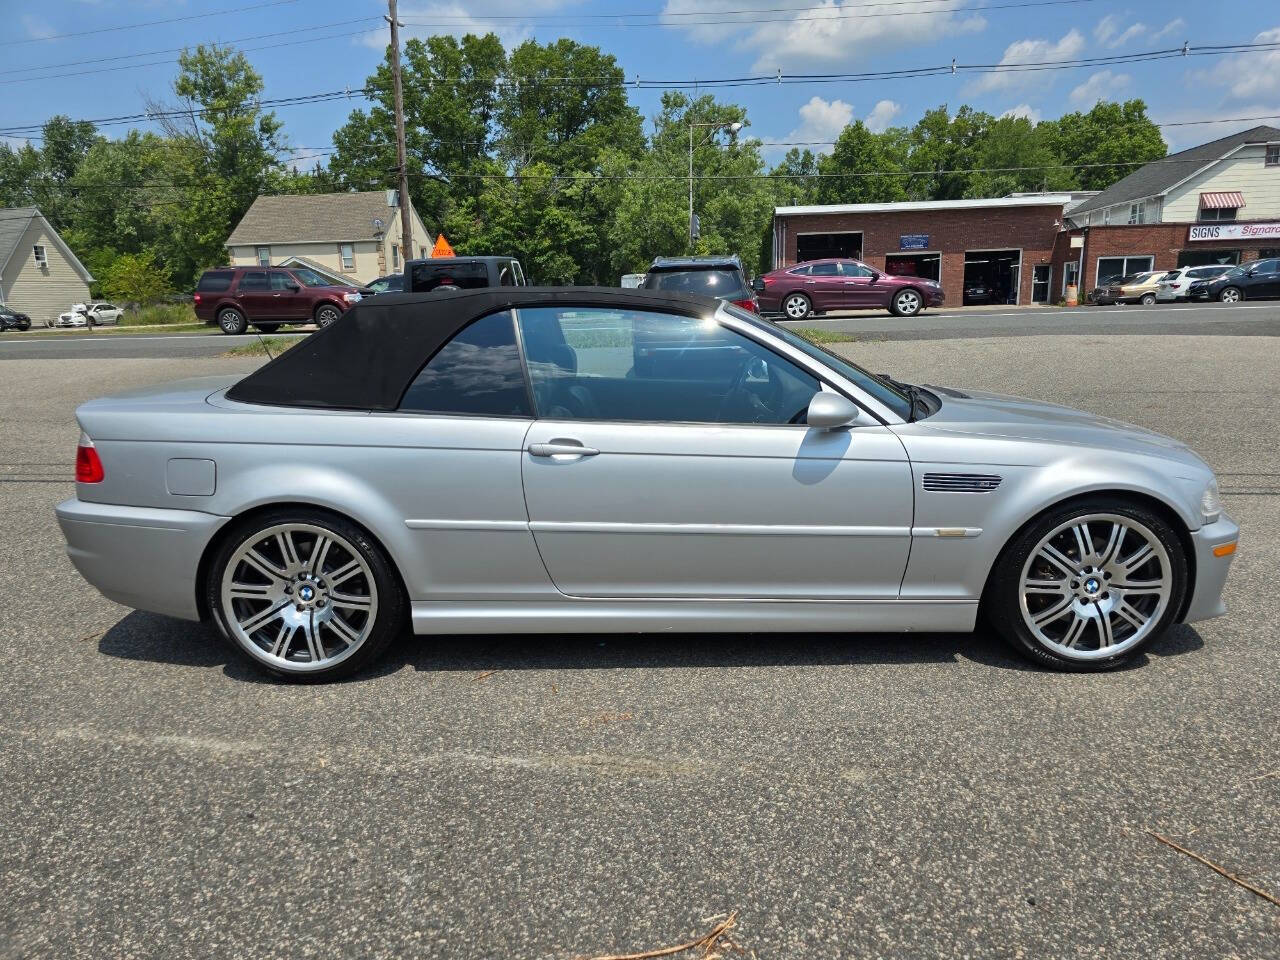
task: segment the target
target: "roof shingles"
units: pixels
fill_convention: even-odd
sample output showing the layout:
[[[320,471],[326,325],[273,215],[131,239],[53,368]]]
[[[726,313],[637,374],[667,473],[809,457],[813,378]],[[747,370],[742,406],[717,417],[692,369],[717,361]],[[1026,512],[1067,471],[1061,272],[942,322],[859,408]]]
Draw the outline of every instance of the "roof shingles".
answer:
[[[295,242],[334,242],[370,239],[389,228],[396,211],[387,205],[386,191],[303,195],[259,196],[230,235],[227,245],[244,245]],[[380,220],[384,226],[380,231],[375,225],[375,220]]]

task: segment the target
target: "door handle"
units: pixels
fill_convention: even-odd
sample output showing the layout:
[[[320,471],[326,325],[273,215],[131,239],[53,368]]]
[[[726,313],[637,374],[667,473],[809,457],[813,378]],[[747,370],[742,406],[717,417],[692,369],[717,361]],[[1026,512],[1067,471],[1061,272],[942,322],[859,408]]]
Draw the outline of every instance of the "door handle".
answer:
[[[586,447],[576,440],[558,438],[549,442],[543,443],[532,443],[528,445],[527,450],[532,456],[541,457],[583,457],[599,455],[599,449]]]

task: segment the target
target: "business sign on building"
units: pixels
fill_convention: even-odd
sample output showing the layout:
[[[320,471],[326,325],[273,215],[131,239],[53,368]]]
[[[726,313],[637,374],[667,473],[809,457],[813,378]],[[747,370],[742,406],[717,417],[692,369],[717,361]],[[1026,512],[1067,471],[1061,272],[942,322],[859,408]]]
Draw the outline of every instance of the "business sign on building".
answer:
[[[900,250],[927,250],[929,247],[929,242],[930,236],[926,234],[900,235]]]
[[[1246,240],[1269,240],[1280,239],[1280,223],[1218,223],[1192,225],[1189,230],[1189,241]]]

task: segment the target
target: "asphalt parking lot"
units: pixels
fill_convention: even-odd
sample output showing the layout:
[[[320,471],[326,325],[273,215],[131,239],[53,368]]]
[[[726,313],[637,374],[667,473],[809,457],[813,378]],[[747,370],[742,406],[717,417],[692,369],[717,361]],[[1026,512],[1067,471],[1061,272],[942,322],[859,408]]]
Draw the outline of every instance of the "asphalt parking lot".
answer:
[[[1243,527],[1224,618],[1176,630],[1132,668],[1108,675],[1057,675],[1030,668],[989,635],[772,635],[404,638],[375,672],[329,687],[293,687],[267,681],[202,627],[114,606],[82,583],[66,559],[51,507],[70,494],[77,402],[140,383],[253,367],[253,359],[9,359],[0,365],[0,788],[0,956],[573,957],[647,950],[686,941],[736,910],[736,941],[759,957],[1280,957],[1280,908],[1153,839],[1152,829],[1280,897],[1280,632],[1280,352],[1271,336],[1087,335],[881,341],[854,346],[858,361],[904,379],[1037,396],[1129,420],[1188,441],[1219,471],[1227,508]]]

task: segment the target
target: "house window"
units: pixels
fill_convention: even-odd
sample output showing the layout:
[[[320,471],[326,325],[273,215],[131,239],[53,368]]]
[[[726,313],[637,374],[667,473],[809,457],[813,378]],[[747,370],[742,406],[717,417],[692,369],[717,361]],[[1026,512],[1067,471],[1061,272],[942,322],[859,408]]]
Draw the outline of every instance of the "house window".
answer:
[[[270,246],[260,246],[256,248],[256,255],[257,261],[260,266],[267,267],[271,265]]]
[[[1103,213],[1103,225],[1109,225],[1110,219],[1110,208],[1106,208]]]
[[[38,267],[48,267],[46,246],[42,244],[35,244],[33,249],[34,261]]]
[[[1265,166],[1280,166],[1280,144],[1269,144],[1266,146],[1265,159]]]
[[[1199,213],[1199,220],[1204,221],[1232,221],[1237,220],[1238,208],[1231,207],[1229,208],[1202,208]]]
[[[1129,224],[1141,224],[1145,223],[1145,205],[1142,201],[1130,204],[1129,216],[1127,222]]]
[[[354,269],[354,255],[353,244],[347,243],[340,245],[341,266],[344,271],[349,271]]]
[[[393,270],[398,270],[400,266],[399,246],[393,243],[392,248],[392,262]]]

